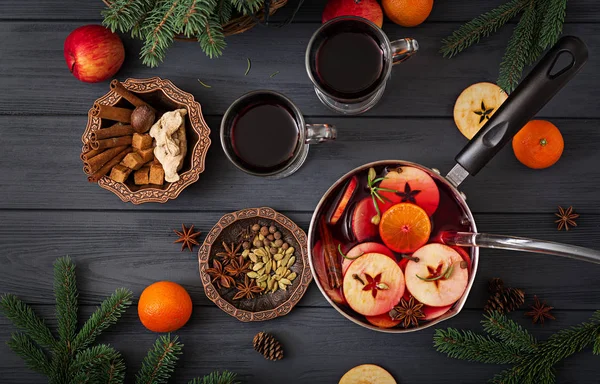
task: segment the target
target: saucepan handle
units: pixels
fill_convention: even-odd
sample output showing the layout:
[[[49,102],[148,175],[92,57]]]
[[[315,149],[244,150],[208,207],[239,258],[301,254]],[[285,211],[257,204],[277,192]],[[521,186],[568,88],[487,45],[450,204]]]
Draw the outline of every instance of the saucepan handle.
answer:
[[[564,36],[546,54],[511,94],[482,128],[454,159],[472,176],[478,173],[513,136],[561,89],[568,83],[587,61],[588,55],[587,47],[581,39],[573,36]]]
[[[578,260],[600,264],[600,252],[592,249],[570,245],[547,241],[526,238],[497,235],[480,233],[462,232],[442,232],[441,239],[444,244],[468,247],[476,247],[512,250],[527,252],[548,254],[570,258]]]

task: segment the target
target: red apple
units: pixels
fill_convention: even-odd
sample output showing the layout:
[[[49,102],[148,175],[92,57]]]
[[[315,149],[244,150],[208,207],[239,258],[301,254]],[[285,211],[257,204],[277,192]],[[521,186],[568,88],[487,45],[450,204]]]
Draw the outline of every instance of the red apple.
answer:
[[[382,212],[386,210],[393,205],[402,202],[410,202],[415,204],[424,209],[429,216],[432,216],[439,204],[440,195],[439,190],[434,180],[426,172],[414,167],[404,166],[391,171],[387,173],[384,180],[380,183],[379,187],[397,191],[397,193],[386,191],[379,192],[384,199],[387,198],[390,202],[380,205]]]
[[[378,253],[383,254],[392,258],[396,260],[393,252],[383,245],[378,243],[372,242],[368,242],[359,244],[352,248],[346,255],[347,258],[344,258],[342,264],[342,271],[344,275],[347,270],[352,263],[357,258],[362,255],[370,253]]]
[[[358,16],[369,20],[381,28],[383,23],[383,12],[381,7],[376,0],[329,0],[322,14],[322,24],[334,18],[342,16]]]
[[[372,218],[378,214],[371,198],[368,197],[363,199],[356,204],[352,215],[351,228],[356,241],[361,242],[374,238],[378,235],[379,231],[378,226],[372,223]]]
[[[120,68],[124,60],[125,52],[123,44],[119,36],[103,26],[97,25],[87,25],[78,28],[71,32],[66,39],[64,45],[64,56],[69,69],[74,76],[81,81],[92,83],[103,81],[108,79],[115,75]]]
[[[331,289],[328,284],[327,273],[324,260],[324,256],[322,250],[321,242],[319,241],[314,246],[312,255],[313,259],[313,263],[316,274],[321,286],[328,296],[332,301],[338,304],[347,304],[342,292],[341,288],[335,289]]]
[[[397,325],[402,321],[398,320],[394,320],[390,317],[388,313],[384,313],[376,316],[365,316],[366,320],[373,325],[382,328],[389,328],[393,327]]]
[[[437,318],[441,316],[447,312],[452,308],[453,304],[441,307],[434,307],[425,305],[422,307],[422,311],[425,316],[422,320],[432,320]]]
[[[451,246],[451,248],[452,248],[458,252],[462,258],[467,264],[467,269],[470,274],[471,270],[471,258],[467,251],[461,247],[457,246]]]
[[[365,316],[374,316],[389,312],[399,301],[404,293],[405,287],[404,277],[402,272],[395,261],[388,256],[376,253],[369,253],[361,257],[352,263],[348,269],[343,281],[343,293],[348,303],[353,310]]]
[[[358,180],[357,176],[353,176],[345,185],[345,186],[339,194],[334,203],[328,215],[328,224],[335,225],[341,217],[345,211],[347,205],[354,194],[358,186]]]
[[[451,305],[459,299],[463,294],[466,288],[468,281],[468,270],[461,268],[460,264],[463,260],[459,253],[450,247],[445,245],[432,243],[424,246],[413,253],[413,257],[418,258],[419,262],[413,261],[409,261],[406,267],[405,274],[407,288],[414,297],[423,304],[435,307],[440,307]]]

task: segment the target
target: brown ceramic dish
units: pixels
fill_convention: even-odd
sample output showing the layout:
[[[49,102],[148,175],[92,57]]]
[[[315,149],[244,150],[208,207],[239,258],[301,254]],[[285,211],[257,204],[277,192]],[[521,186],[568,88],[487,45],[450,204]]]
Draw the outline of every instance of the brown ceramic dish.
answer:
[[[180,172],[180,180],[173,183],[166,183],[161,186],[136,186],[131,180],[124,183],[115,182],[106,175],[98,181],[98,185],[116,194],[122,201],[137,204],[152,202],[164,203],[170,199],[174,199],[189,185],[197,181],[205,168],[205,157],[211,142],[209,136],[210,130],[203,118],[200,105],[191,94],[183,91],[176,87],[171,81],[155,77],[147,79],[128,79],[122,83],[124,87],[158,110],[157,118],[164,112],[184,107],[188,112],[185,118],[186,122],[186,134],[188,141],[188,151],[182,168]],[[93,108],[89,110],[86,129],[82,136],[82,143],[89,141],[91,132],[112,125],[114,121],[108,121],[92,115]],[[111,89],[108,93],[98,99],[94,103],[113,106],[132,108],[130,104]]]
[[[307,237],[304,231],[288,218],[270,208],[264,207],[260,208],[250,208],[224,215],[207,235],[205,240],[198,253],[200,275],[207,297],[226,313],[244,322],[269,320],[289,313],[302,297],[311,281],[312,277],[308,261]],[[236,242],[242,232],[255,223],[262,225],[275,225],[283,234],[283,240],[295,248],[298,259],[291,269],[299,275],[286,291],[279,290],[272,294],[258,295],[253,299],[231,300],[236,292],[236,288],[218,288],[211,283],[211,277],[204,271],[212,265],[212,261],[216,253],[223,251],[222,243]]]

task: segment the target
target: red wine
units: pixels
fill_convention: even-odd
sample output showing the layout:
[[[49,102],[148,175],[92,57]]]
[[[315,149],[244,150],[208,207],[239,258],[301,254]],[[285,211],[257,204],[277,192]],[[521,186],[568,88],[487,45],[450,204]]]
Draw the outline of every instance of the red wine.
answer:
[[[299,131],[297,123],[293,115],[286,106],[278,103],[274,99],[267,102],[255,102],[242,109],[234,119],[231,130],[231,143],[234,152],[244,166],[253,172],[262,173],[272,172],[285,167],[295,154],[299,139]]]
[[[316,57],[316,72],[319,81],[326,91],[334,95],[350,98],[360,97],[374,90],[382,77],[384,62],[383,51],[373,36],[366,32],[341,31],[325,38],[318,49]]]

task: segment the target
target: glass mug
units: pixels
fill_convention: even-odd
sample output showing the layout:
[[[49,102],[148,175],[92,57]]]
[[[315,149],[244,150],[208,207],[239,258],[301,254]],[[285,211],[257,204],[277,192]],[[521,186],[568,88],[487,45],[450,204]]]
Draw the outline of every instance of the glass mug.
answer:
[[[239,169],[249,174],[274,179],[283,178],[289,176],[298,170],[306,160],[310,144],[316,144],[336,139],[337,132],[334,126],[327,124],[306,124],[303,115],[296,105],[288,98],[280,93],[268,90],[257,90],[245,94],[233,102],[226,112],[221,122],[220,133],[221,144],[228,159]]]
[[[314,85],[315,91],[322,103],[334,111],[346,114],[360,114],[372,108],[380,99],[391,74],[391,67],[407,59],[418,51],[419,47],[417,41],[411,38],[400,39],[391,42],[383,31],[376,25],[368,20],[353,16],[344,16],[333,19],[322,25],[313,35],[307,47],[305,58],[305,66],[310,79]]]

